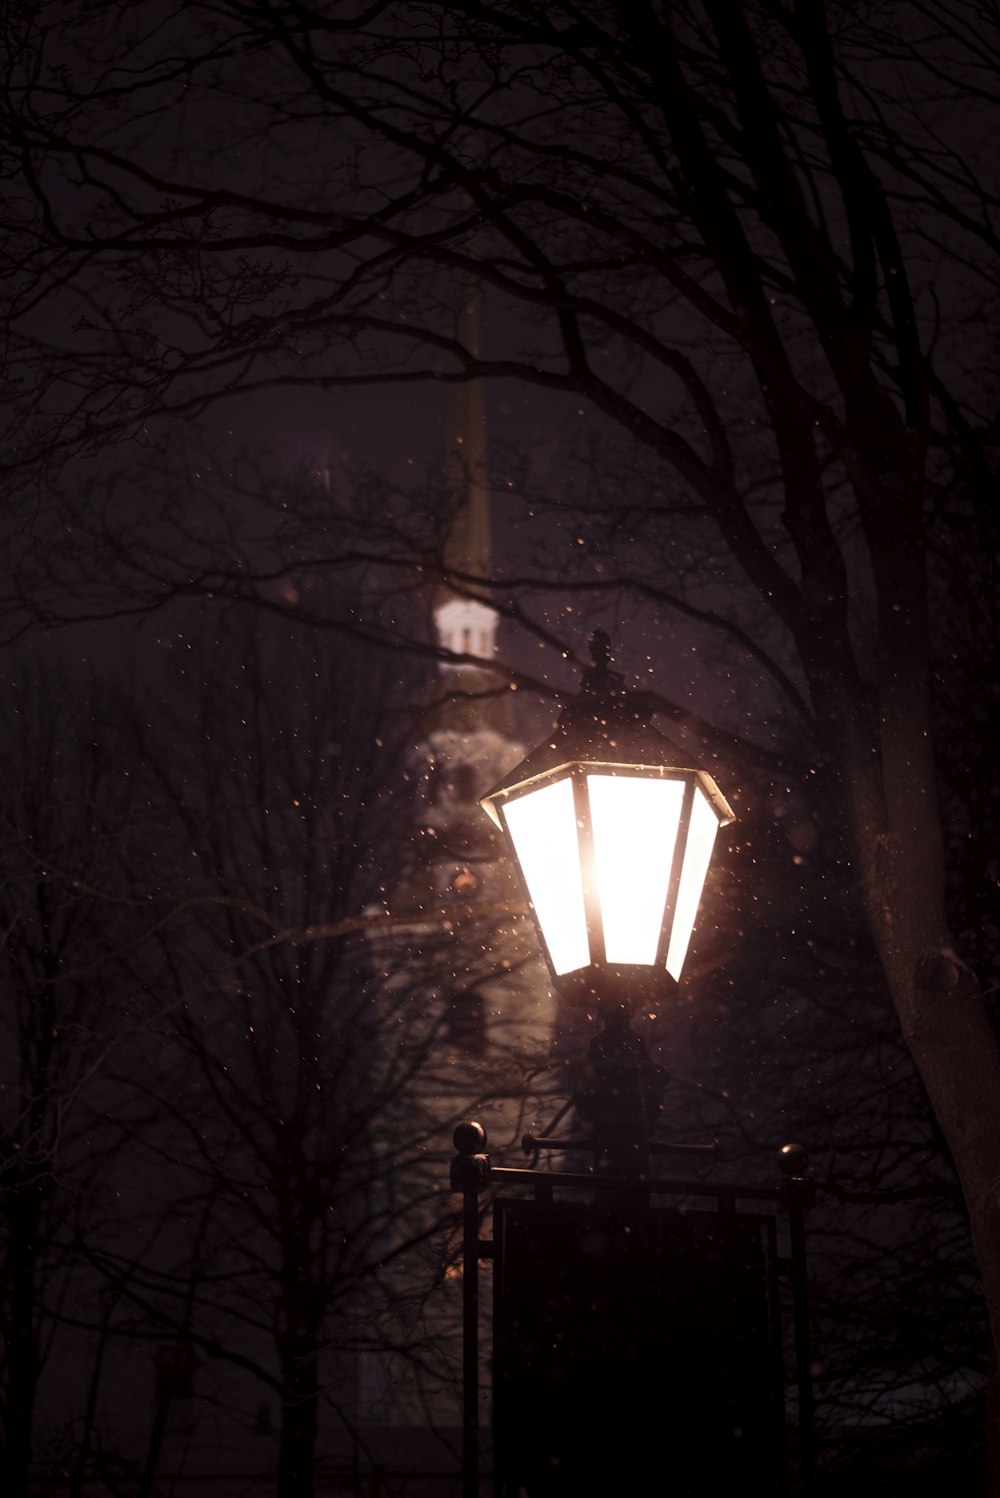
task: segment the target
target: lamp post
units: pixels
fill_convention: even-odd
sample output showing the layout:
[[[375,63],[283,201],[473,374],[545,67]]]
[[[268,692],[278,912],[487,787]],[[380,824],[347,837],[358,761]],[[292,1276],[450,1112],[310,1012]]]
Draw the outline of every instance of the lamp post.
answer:
[[[712,1146],[652,1144],[651,1138],[666,1079],[629,1023],[636,1007],[655,1012],[675,995],[718,832],[734,815],[714,780],[701,769],[678,766],[674,746],[649,726],[649,706],[610,667],[610,639],[600,630],[591,639],[592,664],[549,738],[484,797],[481,803],[503,833],[523,883],[555,988],[604,1022],[575,1078],[572,1101],[592,1132],[593,1174],[493,1165],[481,1125],[467,1122],[456,1131],[451,1189],[462,1193],[464,1217],[463,1492],[478,1495],[478,1261],[494,1261],[494,1492],[556,1498],[632,1493],[665,1460],[677,1492],[786,1491],[785,1414],[779,1279],[791,1275],[803,1495],[810,1490],[814,1446],[806,1297],[804,1215],[813,1197],[803,1150],[783,1148],[781,1187],[661,1177],[650,1171],[650,1152],[701,1151]],[[533,1197],[495,1198],[493,1240],[479,1238],[479,1193],[487,1186],[531,1188]],[[789,1216],[790,1256],[779,1257],[776,1219],[757,1210],[762,1203],[782,1205]],[[582,1141],[524,1136],[525,1150],[579,1148]],[[592,1190],[593,1202],[557,1201],[554,1192]],[[653,1204],[670,1195],[687,1199],[680,1210]],[[698,1201],[715,1197],[715,1211],[699,1211]]]
[[[596,1171],[627,1176],[649,1176],[649,1128],[661,1102],[665,1076],[648,1056],[643,1040],[628,1028],[631,1013],[639,1005],[654,1012],[674,990],[685,960],[718,829],[733,820],[733,812],[712,778],[703,770],[677,767],[675,746],[649,726],[650,707],[624,688],[623,677],[610,669],[610,638],[600,629],[591,638],[592,665],[584,674],[579,695],[567,705],[550,737],[480,800],[503,834],[523,882],[554,984],[567,998],[602,1017],[604,1029],[593,1041],[573,1095],[578,1111],[592,1126]]]

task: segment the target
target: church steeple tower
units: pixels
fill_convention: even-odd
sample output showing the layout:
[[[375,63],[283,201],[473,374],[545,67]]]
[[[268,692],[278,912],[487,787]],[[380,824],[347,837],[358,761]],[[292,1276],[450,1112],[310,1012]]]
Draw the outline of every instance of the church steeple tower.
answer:
[[[451,392],[444,477],[449,514],[443,557],[446,576],[454,580],[439,587],[434,606],[434,622],[438,644],[452,655],[476,657],[476,661],[491,661],[496,649],[497,612],[489,602],[488,589],[476,585],[476,579],[488,580],[492,570],[490,499],[487,468],[487,445],[484,395],[481,380],[456,382]],[[478,291],[468,275],[458,277],[455,338],[476,357],[480,351]],[[442,671],[478,669],[474,662],[442,661]]]
[[[457,381],[451,392],[444,460],[446,513],[443,552],[443,578],[432,598],[433,626],[442,655],[424,704],[423,731],[417,753],[423,789],[421,819],[433,832],[435,879],[443,896],[454,894],[456,876],[469,881],[470,866],[475,866],[475,885],[481,892],[491,884],[496,851],[476,799],[522,756],[512,714],[512,693],[495,664],[498,613],[491,600],[489,584],[493,568],[485,402],[481,381]],[[478,293],[472,279],[463,276],[457,283],[456,338],[475,356],[480,348]]]
[[[491,600],[492,555],[484,393],[480,381],[456,382],[449,405],[445,458],[446,494],[442,579],[428,603],[441,656],[419,704],[420,726],[408,768],[415,828],[411,856],[387,892],[395,929],[371,938],[377,966],[388,988],[402,986],[408,998],[398,1012],[409,1016],[419,1043],[434,1038],[397,1096],[401,1117],[439,1120],[442,1145],[451,1137],[455,1116],[466,1116],[474,1096],[490,1095],[494,1139],[513,1138],[523,1128],[523,1078],[547,1068],[553,1029],[552,999],[526,924],[517,922],[513,874],[478,799],[524,758],[525,748],[515,737],[511,690],[495,659],[498,613]],[[450,1381],[439,1382],[424,1360],[402,1356],[367,1359],[380,1420],[398,1427],[410,1424],[443,1429],[458,1420]],[[406,1254],[387,1255],[387,1282],[398,1286],[397,1312],[412,1304],[412,1290],[425,1284],[421,1252],[428,1251],[432,1274],[440,1274],[439,1235],[415,1236]],[[457,1347],[460,1300],[436,1296],[426,1303],[426,1330],[437,1350]],[[456,337],[473,353],[480,351],[476,288],[466,279],[457,285]],[[425,1203],[438,1201],[441,1159],[430,1144],[424,1157]],[[387,1230],[393,1245],[414,1227],[412,1218]],[[413,1328],[400,1320],[397,1343],[405,1349]]]

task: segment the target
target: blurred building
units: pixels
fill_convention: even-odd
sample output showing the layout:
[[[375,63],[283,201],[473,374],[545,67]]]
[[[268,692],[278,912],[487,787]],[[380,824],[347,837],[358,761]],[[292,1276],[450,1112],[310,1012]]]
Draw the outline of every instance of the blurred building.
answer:
[[[498,666],[499,615],[489,588],[493,565],[486,423],[482,386],[476,381],[454,385],[444,466],[441,573],[429,601],[431,635],[439,651],[437,668],[419,704],[413,756],[413,861],[387,896],[390,925],[372,938],[373,959],[390,986],[418,964],[428,968],[425,1008],[413,1020],[431,1036],[399,1124],[404,1134],[413,1115],[435,1124],[437,1141],[420,1168],[426,1182],[428,1239],[401,1256],[389,1279],[387,1305],[398,1324],[386,1339],[391,1347],[362,1358],[362,1413],[368,1450],[380,1452],[388,1473],[412,1472],[412,1493],[452,1492],[444,1472],[458,1473],[461,1277],[459,1228],[432,1231],[445,1202],[454,1122],[476,1115],[489,1125],[491,1149],[513,1158],[523,1129],[539,1124],[560,1079],[553,1057],[555,1003],[527,914],[498,835],[478,804],[479,798],[526,755],[518,737],[509,678]],[[466,347],[479,351],[478,307],[472,288],[466,288],[457,313],[456,336]],[[489,1419],[488,1355],[482,1368],[484,1425]],[[483,1342],[489,1347],[489,1285],[484,1292]],[[400,1191],[411,1201],[412,1181],[399,1180]]]

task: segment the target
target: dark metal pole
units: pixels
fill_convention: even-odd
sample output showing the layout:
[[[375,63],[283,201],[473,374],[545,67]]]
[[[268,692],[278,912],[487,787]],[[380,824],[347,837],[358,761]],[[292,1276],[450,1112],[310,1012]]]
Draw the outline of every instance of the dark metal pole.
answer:
[[[482,1152],[487,1142],[486,1130],[475,1121],[459,1124],[454,1133],[453,1141],[458,1154],[451,1164],[451,1183],[453,1191],[462,1192],[463,1246],[463,1345],[462,1368],[462,1498],[479,1498],[479,1193],[489,1179],[489,1157]]]
[[[586,1061],[577,1074],[574,1087],[574,1102],[579,1115],[591,1125],[595,1175],[648,1181],[650,1173],[650,1136],[661,1106],[667,1075],[649,1058],[644,1041],[630,1029],[628,1012],[609,1004],[604,1007],[604,1026],[591,1043]],[[637,1190],[635,1205],[648,1204],[648,1191]]]
[[[478,1193],[475,1189],[463,1192],[463,1494],[463,1498],[478,1498],[479,1484],[479,1355],[478,1236],[479,1228]]]
[[[809,1498],[814,1490],[816,1461],[815,1406],[812,1379],[809,1318],[805,1215],[815,1199],[815,1183],[805,1175],[809,1163],[807,1153],[801,1146],[791,1144],[781,1147],[778,1158],[783,1175],[783,1195],[789,1218],[790,1252],[790,1273],[792,1290],[796,1373],[799,1414],[799,1434],[802,1498]]]

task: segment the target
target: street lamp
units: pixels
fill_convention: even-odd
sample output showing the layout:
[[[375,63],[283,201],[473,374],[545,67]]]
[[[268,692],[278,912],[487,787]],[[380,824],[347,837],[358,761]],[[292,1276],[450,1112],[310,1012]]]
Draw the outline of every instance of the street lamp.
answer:
[[[649,709],[624,690],[622,677],[610,670],[610,640],[603,630],[591,638],[592,667],[585,672],[579,696],[567,706],[551,736],[480,801],[503,833],[525,886],[549,968],[559,989],[603,1009],[629,1010],[639,1002],[654,1002],[658,992],[680,978],[718,830],[733,820],[733,811],[710,775],[699,769],[676,767],[674,746],[648,725]]]
[[[591,1126],[595,1169],[602,1174],[648,1179],[652,1134],[667,1076],[649,1057],[643,1039],[629,1029],[629,1015],[639,1005],[651,1011],[676,987],[690,940],[718,829],[733,820],[732,810],[712,778],[702,770],[676,767],[674,746],[649,726],[650,709],[644,701],[626,692],[621,675],[610,670],[610,638],[600,629],[590,640],[593,665],[584,673],[579,695],[566,706],[552,735],[482,799],[481,804],[504,833],[523,882],[554,984],[565,997],[600,1015],[604,1021],[574,1079],[573,1098],[579,1116]]]
[[[736,1195],[786,1202],[790,1216],[795,1327],[804,1463],[812,1446],[803,1217],[810,1195],[801,1152],[791,1145],[783,1153],[784,1189],[659,1178],[650,1171],[651,1152],[715,1154],[715,1146],[653,1141],[667,1076],[628,1023],[633,1009],[655,1010],[680,980],[719,828],[735,819],[714,779],[701,769],[677,766],[674,746],[649,726],[650,706],[610,669],[610,639],[599,630],[590,640],[593,663],[549,738],[480,801],[502,833],[526,891],[555,988],[603,1019],[584,1060],[571,1069],[573,1102],[590,1138],[524,1135],[525,1152],[593,1150],[594,1172],[529,1170],[492,1165],[481,1126],[470,1122],[456,1130],[452,1182],[464,1201],[466,1494],[478,1494],[478,1264],[481,1253],[478,1193],[488,1184],[533,1183],[535,1200],[498,1199],[491,1257],[495,1279],[494,1458],[503,1490],[544,1494],[617,1493],[658,1459],[672,1463],[681,1491],[727,1491],[745,1478],[776,1492],[783,1449],[780,1340],[776,1333],[777,1236],[773,1219],[735,1211]],[[717,1213],[653,1208],[651,1198],[669,1194],[691,1199],[717,1195]],[[590,1184],[594,1203],[555,1202],[555,1188],[579,1192]]]

